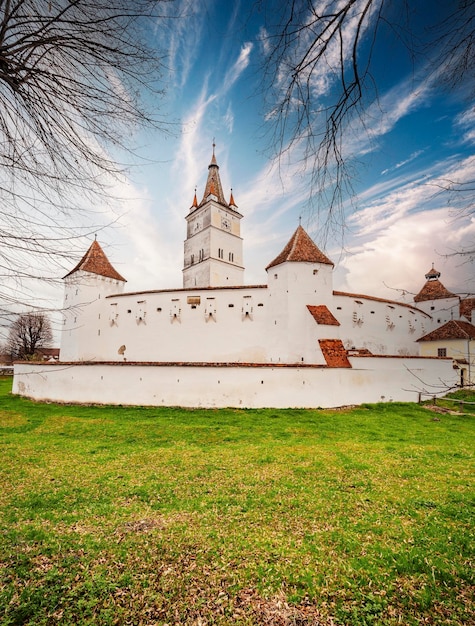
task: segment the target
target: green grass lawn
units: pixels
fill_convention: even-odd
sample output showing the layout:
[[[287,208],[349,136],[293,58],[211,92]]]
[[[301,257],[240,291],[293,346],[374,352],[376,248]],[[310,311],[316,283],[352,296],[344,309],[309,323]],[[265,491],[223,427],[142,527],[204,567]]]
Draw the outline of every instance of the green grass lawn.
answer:
[[[370,405],[349,410],[185,410],[176,408],[88,407],[35,403],[10,395],[11,379],[0,379],[1,462],[0,467],[0,624],[197,625],[220,624],[255,625],[475,624],[474,573],[474,475],[475,413],[436,413],[422,406],[401,403]],[[452,402],[452,410],[468,410]]]

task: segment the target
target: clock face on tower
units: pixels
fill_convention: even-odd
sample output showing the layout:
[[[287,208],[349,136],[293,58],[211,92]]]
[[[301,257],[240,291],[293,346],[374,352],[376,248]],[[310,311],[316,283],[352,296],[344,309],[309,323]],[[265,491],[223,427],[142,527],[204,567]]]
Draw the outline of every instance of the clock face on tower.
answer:
[[[230,231],[231,229],[231,224],[229,219],[225,217],[222,217],[221,220],[221,227],[225,230]]]

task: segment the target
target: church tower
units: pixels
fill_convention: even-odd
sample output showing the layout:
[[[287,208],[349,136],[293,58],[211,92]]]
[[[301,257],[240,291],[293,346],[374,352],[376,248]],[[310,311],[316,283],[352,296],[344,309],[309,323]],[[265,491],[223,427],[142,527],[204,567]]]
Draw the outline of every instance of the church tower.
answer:
[[[213,151],[211,161],[208,167],[208,177],[203,197],[200,203],[197,202],[196,192],[189,213],[186,217],[187,225],[187,234],[184,246],[183,288],[223,287],[228,286],[242,286],[244,273],[242,246],[242,239],[240,235],[240,221],[243,217],[238,211],[231,191],[229,203],[225,201],[213,144]]]

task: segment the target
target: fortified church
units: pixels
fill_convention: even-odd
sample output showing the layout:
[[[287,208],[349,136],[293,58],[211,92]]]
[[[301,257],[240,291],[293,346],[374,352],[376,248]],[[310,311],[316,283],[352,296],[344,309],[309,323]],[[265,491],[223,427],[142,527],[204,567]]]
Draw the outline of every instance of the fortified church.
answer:
[[[186,217],[182,288],[125,293],[126,280],[113,267],[96,240],[80,261],[65,277],[64,321],[59,364],[44,366],[40,377],[32,364],[16,366],[14,389],[17,393],[54,400],[192,406],[331,406],[386,400],[416,400],[421,393],[435,395],[458,383],[464,359],[421,357],[421,352],[438,357],[451,355],[429,352],[439,328],[443,335],[465,332],[475,339],[475,328],[471,323],[475,299],[462,300],[444,288],[434,267],[426,275],[426,282],[411,304],[333,290],[333,264],[300,225],[279,254],[267,264],[267,284],[245,285],[240,213],[231,191],[229,202],[224,196],[214,146],[204,193],[199,203],[196,194]]]

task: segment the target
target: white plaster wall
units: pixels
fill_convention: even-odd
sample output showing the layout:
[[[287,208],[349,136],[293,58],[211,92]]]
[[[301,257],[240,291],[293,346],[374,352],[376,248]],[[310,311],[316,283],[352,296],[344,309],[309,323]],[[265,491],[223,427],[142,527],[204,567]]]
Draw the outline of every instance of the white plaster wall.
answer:
[[[318,338],[339,338],[339,328],[335,326],[318,325],[307,309],[307,305],[329,304],[332,292],[332,267],[316,263],[288,262],[269,268],[268,273],[269,309],[268,344],[268,362],[326,364],[318,343]]]
[[[102,317],[101,338],[108,338],[102,345],[102,350],[96,354],[95,360],[111,360],[181,362],[187,361],[204,362],[265,362],[267,358],[266,348],[268,305],[267,288],[232,288],[163,292],[148,292],[108,298],[104,302],[110,313]],[[111,314],[116,321],[110,326]],[[119,349],[125,345],[126,349],[118,353]]]
[[[457,296],[450,298],[444,298],[416,303],[416,306],[429,314],[433,319],[432,327],[425,332],[429,332],[438,327],[453,319],[460,319],[460,298]]]
[[[451,360],[428,359],[350,358],[354,369],[334,369],[322,367],[293,367],[183,366],[128,364],[42,364],[25,363],[15,364],[13,393],[40,400],[82,403],[198,407],[273,407],[277,408],[296,407],[308,408],[333,407],[369,402],[392,401],[417,401],[420,391],[430,396],[445,392],[441,385],[450,386],[456,382]]]
[[[105,317],[109,312],[105,300],[108,295],[121,293],[124,288],[124,282],[80,270],[65,279],[65,291],[63,307],[63,324],[60,341],[60,360],[87,360],[94,359],[102,351],[100,346],[107,338],[101,338],[101,329]]]
[[[358,295],[352,296],[335,295],[329,308],[340,323],[340,336],[346,348],[366,348],[374,354],[405,355],[415,356],[419,354],[419,346],[416,340],[431,330],[433,326],[431,316],[418,309],[405,306],[401,304],[382,302]]]

